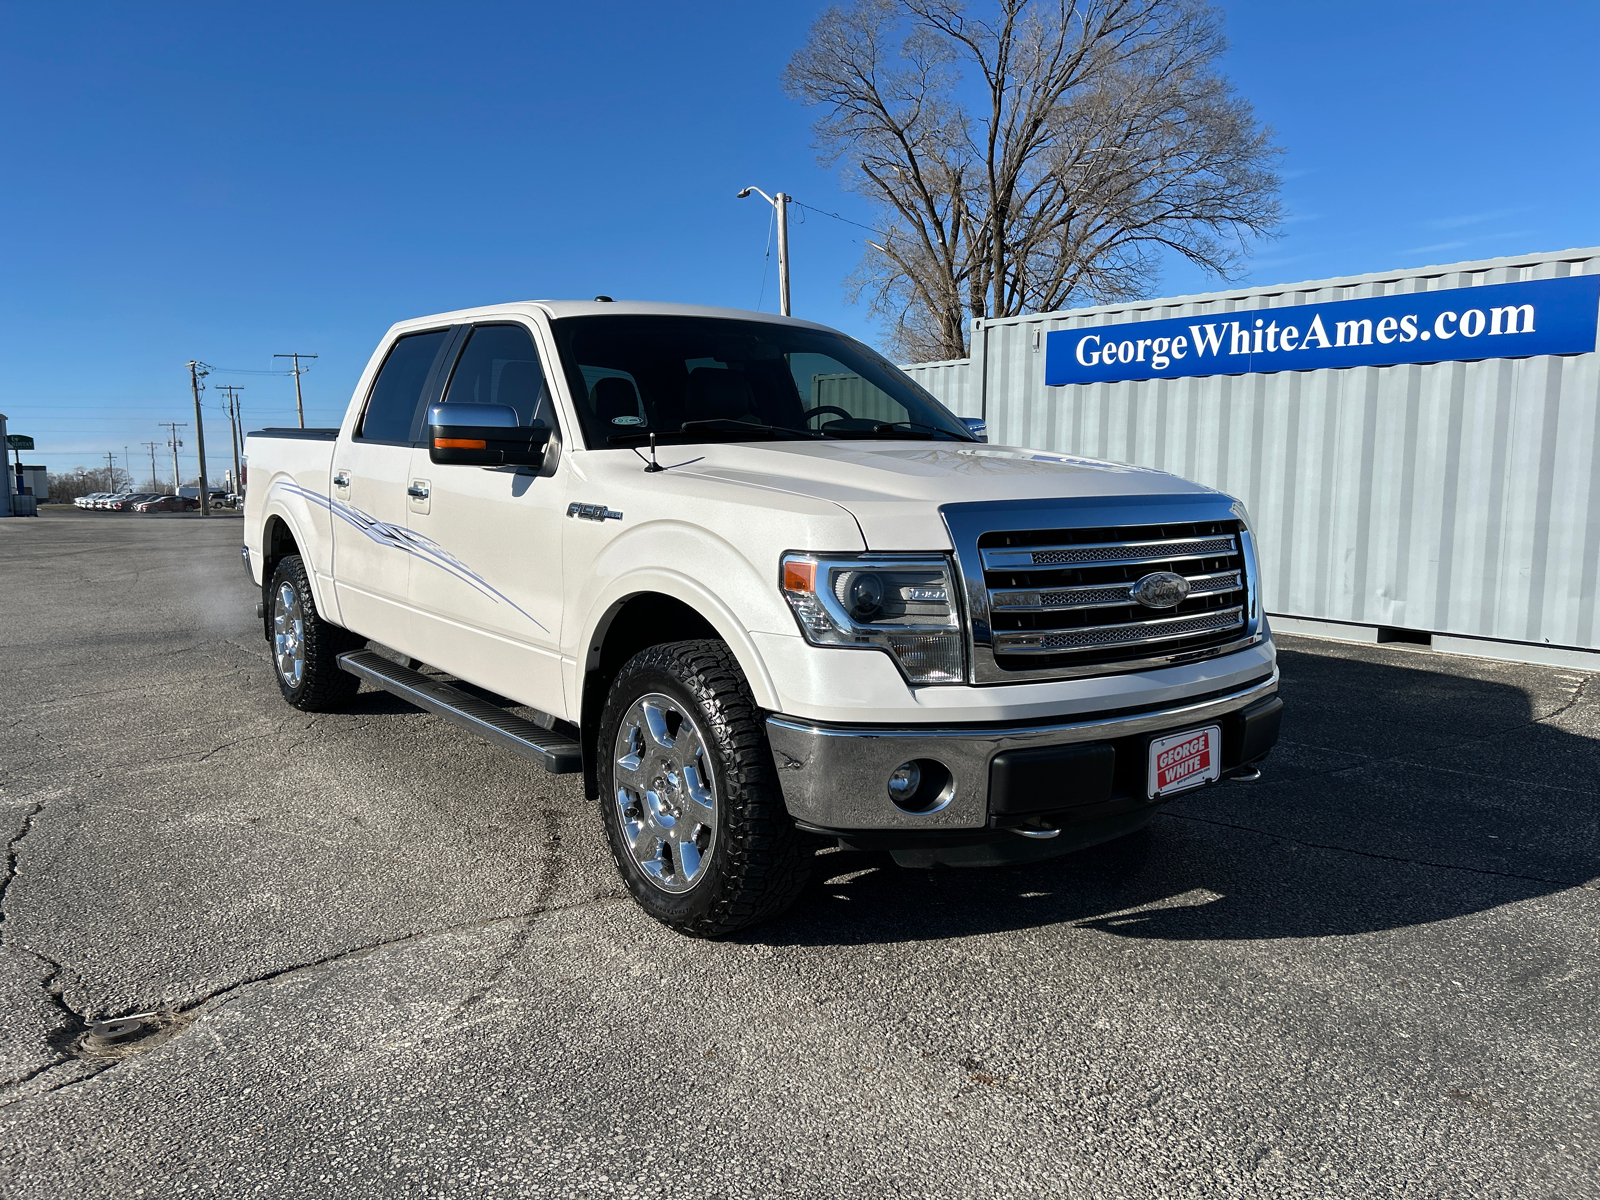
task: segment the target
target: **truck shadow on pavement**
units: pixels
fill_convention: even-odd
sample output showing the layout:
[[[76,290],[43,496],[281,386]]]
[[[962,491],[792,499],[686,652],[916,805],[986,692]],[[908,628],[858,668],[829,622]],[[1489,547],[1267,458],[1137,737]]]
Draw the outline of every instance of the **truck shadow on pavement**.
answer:
[[[893,943],[1068,924],[1131,937],[1179,940],[1302,938],[1371,932],[1435,922],[1596,883],[1600,862],[1600,741],[1576,731],[1600,726],[1579,685],[1541,669],[1542,698],[1509,683],[1399,663],[1405,652],[1383,652],[1384,663],[1345,654],[1280,651],[1286,709],[1282,738],[1257,783],[1225,783],[1169,804],[1146,829],[1119,841],[1027,866],[981,870],[900,870],[886,855],[833,851],[818,856],[817,878],[808,897],[784,918],[751,931],[743,940],[774,944]]]

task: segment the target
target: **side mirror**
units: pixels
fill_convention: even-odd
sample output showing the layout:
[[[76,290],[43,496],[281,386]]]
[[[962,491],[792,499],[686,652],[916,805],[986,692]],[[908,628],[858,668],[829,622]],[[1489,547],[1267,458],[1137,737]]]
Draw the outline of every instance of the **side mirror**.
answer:
[[[520,426],[516,411],[511,406],[469,403],[431,405],[428,415],[428,436],[431,462],[489,466],[512,465],[542,466],[552,430],[544,425]]]
[[[983,418],[966,417],[959,418],[961,422],[976,439],[981,442],[987,442],[987,429],[986,422]]]

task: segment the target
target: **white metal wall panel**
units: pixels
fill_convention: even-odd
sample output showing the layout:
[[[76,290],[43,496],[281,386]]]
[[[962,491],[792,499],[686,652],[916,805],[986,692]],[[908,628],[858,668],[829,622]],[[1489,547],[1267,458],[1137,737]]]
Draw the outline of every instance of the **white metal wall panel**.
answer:
[[[974,359],[912,366],[909,374],[960,414],[986,416],[993,443],[1028,446],[1166,469],[1240,497],[1251,510],[1262,550],[1266,607],[1269,613],[1589,649],[1600,648],[1600,620],[1595,601],[1600,535],[1600,354],[1044,386],[1044,334],[1050,330],[1600,273],[1600,248],[1559,252],[997,320],[973,329]]]
[[[974,417],[981,416],[982,402],[981,377],[972,368],[972,360],[961,359],[911,365],[903,368],[916,382],[936,397],[957,415]]]

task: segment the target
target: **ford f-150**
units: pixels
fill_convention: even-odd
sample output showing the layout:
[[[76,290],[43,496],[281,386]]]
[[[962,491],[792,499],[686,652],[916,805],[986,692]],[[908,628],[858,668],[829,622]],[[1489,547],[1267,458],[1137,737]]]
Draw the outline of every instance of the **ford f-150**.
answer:
[[[815,848],[825,842],[890,852],[902,866],[995,865],[1059,855],[1134,832],[1174,795],[1254,773],[1276,740],[1282,703],[1247,512],[1235,499],[1159,471],[986,442],[980,422],[959,418],[871,348],[821,325],[763,314],[675,305],[594,301],[517,303],[402,321],[377,346],[338,429],[268,429],[249,434],[244,564],[261,590],[260,616],[284,699],[305,711],[337,708],[366,680],[558,772],[582,772],[629,891],[652,916],[690,935],[720,936],[784,909],[803,888]]]

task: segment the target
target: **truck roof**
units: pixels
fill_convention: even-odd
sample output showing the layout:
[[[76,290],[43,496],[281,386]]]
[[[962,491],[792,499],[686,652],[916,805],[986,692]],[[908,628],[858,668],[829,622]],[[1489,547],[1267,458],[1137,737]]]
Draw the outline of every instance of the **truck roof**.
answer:
[[[533,316],[542,313],[551,319],[580,316],[623,315],[648,315],[689,316],[761,321],[835,332],[830,327],[812,322],[765,312],[728,308],[647,301],[541,300],[525,300],[477,307],[413,318],[396,323],[391,331],[458,323],[496,316],[519,315]]]

